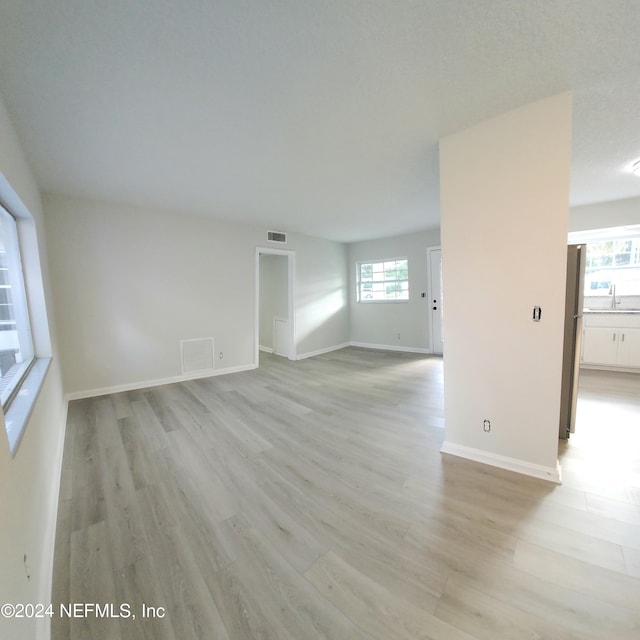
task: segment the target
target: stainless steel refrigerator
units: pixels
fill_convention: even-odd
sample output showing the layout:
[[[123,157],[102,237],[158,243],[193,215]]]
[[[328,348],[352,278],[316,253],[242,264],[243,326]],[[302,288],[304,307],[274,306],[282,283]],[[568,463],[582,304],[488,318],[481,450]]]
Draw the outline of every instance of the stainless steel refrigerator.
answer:
[[[568,245],[565,309],[563,362],[562,369],[562,380],[559,435],[560,439],[567,439],[575,430],[576,409],[580,358],[581,353],[584,294],[584,281],[586,250],[586,245]]]

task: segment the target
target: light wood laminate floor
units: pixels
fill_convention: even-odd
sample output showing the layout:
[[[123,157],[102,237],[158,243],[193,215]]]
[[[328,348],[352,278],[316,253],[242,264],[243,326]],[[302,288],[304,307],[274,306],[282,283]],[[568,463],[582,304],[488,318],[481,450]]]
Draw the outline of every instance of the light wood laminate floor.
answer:
[[[127,604],[137,618],[53,618],[53,640],[98,638],[209,639],[417,639],[640,639],[640,376],[605,376],[589,371],[583,377],[577,433],[559,448],[565,484],[558,486],[443,454],[442,359],[348,348],[297,363],[262,354],[258,370],[70,403],[58,519],[53,590],[54,602]],[[164,618],[142,618],[142,604],[167,610]]]

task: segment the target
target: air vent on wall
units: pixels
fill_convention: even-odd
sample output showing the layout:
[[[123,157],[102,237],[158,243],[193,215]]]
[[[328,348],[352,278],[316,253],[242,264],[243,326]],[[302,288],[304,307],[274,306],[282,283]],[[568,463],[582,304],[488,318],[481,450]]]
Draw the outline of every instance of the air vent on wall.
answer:
[[[275,231],[268,231],[268,241],[272,242],[283,243],[287,243],[287,235],[285,232]]]

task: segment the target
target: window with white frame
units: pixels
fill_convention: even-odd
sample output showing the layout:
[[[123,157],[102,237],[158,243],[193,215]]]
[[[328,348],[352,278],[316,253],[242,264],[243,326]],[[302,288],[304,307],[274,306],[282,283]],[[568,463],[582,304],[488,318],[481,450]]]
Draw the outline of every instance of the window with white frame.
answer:
[[[408,262],[406,258],[391,259],[359,262],[357,266],[357,294],[359,302],[388,302],[407,301],[409,297]]]
[[[19,247],[17,227],[15,219],[5,208],[0,206],[0,398],[3,409],[8,406],[34,361],[34,352]]]
[[[584,296],[608,296],[615,290],[617,296],[640,296],[640,237],[625,237],[587,243]]]

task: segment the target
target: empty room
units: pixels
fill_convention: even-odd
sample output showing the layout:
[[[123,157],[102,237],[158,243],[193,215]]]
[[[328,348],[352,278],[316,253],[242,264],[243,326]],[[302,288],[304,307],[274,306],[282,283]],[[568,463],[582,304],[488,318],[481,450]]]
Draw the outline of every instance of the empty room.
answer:
[[[640,4],[634,0],[531,0],[299,1],[1,0],[0,5],[0,505],[0,637],[13,640],[154,639],[436,640],[605,639],[637,640],[640,635],[640,132],[638,125]]]

